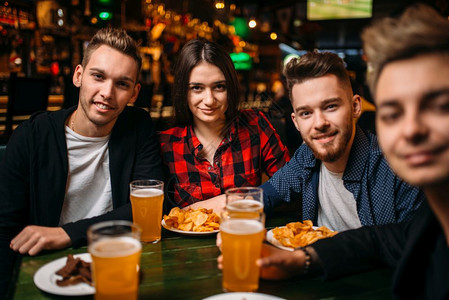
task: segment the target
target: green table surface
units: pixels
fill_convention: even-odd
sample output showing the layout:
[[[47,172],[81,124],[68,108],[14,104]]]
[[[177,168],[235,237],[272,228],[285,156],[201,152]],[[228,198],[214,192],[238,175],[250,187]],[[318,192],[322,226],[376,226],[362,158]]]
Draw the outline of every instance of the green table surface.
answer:
[[[217,269],[216,259],[219,254],[219,250],[215,245],[216,235],[202,236],[184,236],[163,229],[161,242],[154,244],[143,244],[141,261],[142,279],[139,288],[139,299],[201,299],[214,295],[222,293],[221,282],[222,278],[221,271]],[[323,281],[319,279],[301,279],[297,278],[281,281],[273,281],[261,280],[258,292],[288,299],[391,299],[390,291],[391,271],[387,269],[379,269],[368,272],[342,278],[335,280]],[[67,249],[39,255],[35,257],[24,256],[18,267],[15,288],[12,299],[93,299],[93,296],[74,297],[53,295],[39,290],[33,282],[33,275],[40,267],[53,260],[72,254],[87,252],[86,247],[75,249]],[[267,228],[284,225],[294,220],[282,217],[267,218]]]

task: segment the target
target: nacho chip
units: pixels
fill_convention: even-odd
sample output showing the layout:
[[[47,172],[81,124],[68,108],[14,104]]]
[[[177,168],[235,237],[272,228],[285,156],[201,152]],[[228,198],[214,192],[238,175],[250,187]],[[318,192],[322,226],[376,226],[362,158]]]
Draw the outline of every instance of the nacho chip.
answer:
[[[185,223],[179,224],[178,229],[185,231],[191,231],[191,230],[193,226],[193,222],[187,222],[189,223]]]
[[[194,211],[190,213],[190,217],[193,222],[196,226],[199,226],[203,224],[207,221],[208,217],[207,213],[200,211]]]
[[[275,238],[284,246],[294,248],[300,247],[304,247],[315,242],[320,239],[330,237],[336,235],[338,232],[330,230],[330,229],[324,226],[314,229],[312,221],[306,220],[302,222],[295,222],[289,223],[283,227],[277,227],[272,230],[274,238]]]
[[[169,214],[163,216],[166,225],[173,228],[185,231],[202,232],[210,232],[219,229],[220,217],[210,209],[200,208],[193,210],[191,209],[187,210],[183,210],[178,207],[176,207],[171,210]]]

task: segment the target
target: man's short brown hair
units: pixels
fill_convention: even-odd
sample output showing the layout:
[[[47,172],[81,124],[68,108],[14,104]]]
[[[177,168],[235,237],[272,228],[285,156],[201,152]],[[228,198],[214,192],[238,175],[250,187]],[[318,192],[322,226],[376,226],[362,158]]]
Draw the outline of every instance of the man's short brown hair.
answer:
[[[425,54],[440,53],[444,53],[449,54],[449,21],[429,6],[423,4],[419,4],[410,7],[398,18],[385,18],[376,22],[371,26],[364,30],[362,34],[362,39],[364,43],[364,51],[368,59],[368,82],[372,93],[374,94],[379,76],[386,64],[390,62],[414,57]]]
[[[124,54],[129,56],[135,60],[137,64],[137,80],[139,77],[142,61],[138,51],[138,46],[134,39],[127,34],[125,30],[108,27],[100,29],[92,38],[89,43],[84,52],[82,63],[83,68],[85,68],[89,61],[93,52],[101,46],[104,45],[108,46]]]
[[[324,76],[330,74],[335,75],[344,88],[346,88],[352,94],[350,79],[342,59],[336,54],[329,52],[309,52],[298,58],[291,59],[284,69],[284,75],[286,78],[289,96],[292,101],[292,89],[295,84],[299,84],[307,80]]]

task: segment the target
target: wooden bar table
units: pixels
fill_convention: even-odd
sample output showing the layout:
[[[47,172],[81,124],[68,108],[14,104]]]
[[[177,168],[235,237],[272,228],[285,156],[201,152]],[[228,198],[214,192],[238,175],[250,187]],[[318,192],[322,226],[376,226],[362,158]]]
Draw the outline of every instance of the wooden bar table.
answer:
[[[216,259],[220,252],[215,245],[216,235],[202,236],[186,236],[171,232],[163,229],[162,240],[156,244],[143,244],[141,263],[142,278],[139,288],[139,299],[166,299],[195,300],[222,293],[221,280],[222,280],[221,271],[217,269]],[[281,281],[273,281],[261,280],[258,292],[288,299],[391,299],[390,286],[392,271],[387,269],[378,269],[373,271],[363,273],[334,280],[324,281],[317,279],[303,279],[297,278]],[[38,289],[33,281],[34,274],[40,267],[53,260],[72,254],[87,252],[87,247],[76,249],[67,249],[39,255],[35,257],[24,256],[18,265],[14,279],[15,289],[11,299],[93,299],[93,296],[59,296],[47,293]],[[284,225],[294,220],[284,217],[275,217],[267,219],[267,228]]]

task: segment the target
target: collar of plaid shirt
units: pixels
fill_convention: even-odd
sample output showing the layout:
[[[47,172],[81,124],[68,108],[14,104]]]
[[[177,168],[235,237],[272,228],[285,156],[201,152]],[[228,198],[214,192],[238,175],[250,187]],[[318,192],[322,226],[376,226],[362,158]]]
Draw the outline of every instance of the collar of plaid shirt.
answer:
[[[187,125],[187,134],[185,137],[185,143],[188,144],[192,154],[198,157],[200,156],[199,153],[203,148],[203,144],[200,142],[193,129],[193,126],[189,125],[188,127]],[[235,124],[232,124],[230,130],[227,131],[225,136],[222,140],[217,148],[217,151],[223,146],[227,143],[231,143],[236,137],[236,132],[237,132]]]

